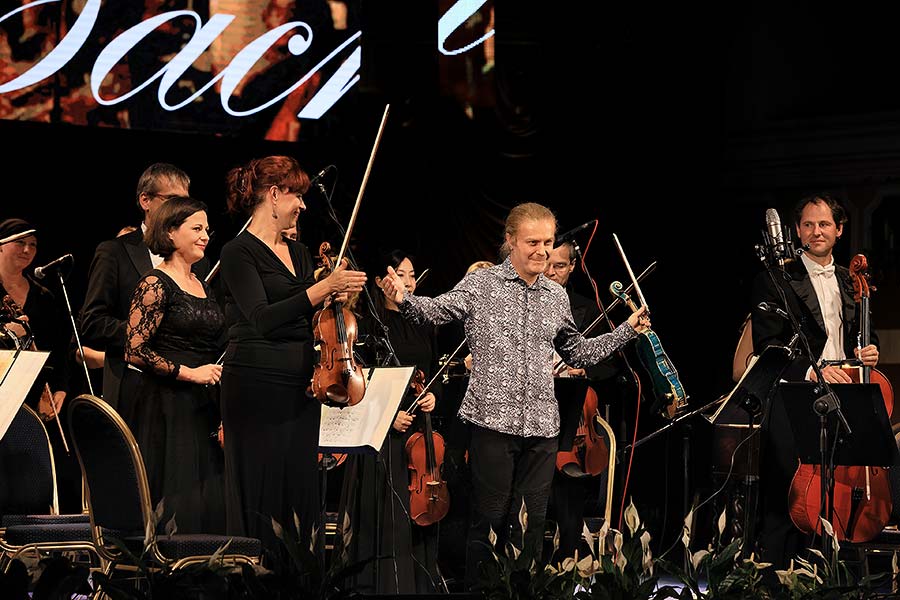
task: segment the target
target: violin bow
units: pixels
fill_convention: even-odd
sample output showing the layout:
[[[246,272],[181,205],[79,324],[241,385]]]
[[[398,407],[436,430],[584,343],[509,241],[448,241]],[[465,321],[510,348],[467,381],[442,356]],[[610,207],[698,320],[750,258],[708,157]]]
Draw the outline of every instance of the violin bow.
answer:
[[[466,342],[465,337],[453,352],[449,356],[442,366],[437,371],[428,383],[423,387],[422,391],[412,402],[409,409],[404,411],[411,415],[419,406],[419,402],[425,395],[436,380],[449,365],[452,360],[462,348]]]
[[[212,279],[217,273],[220,267],[220,260],[216,262],[216,263],[204,280],[205,283],[209,283]],[[245,223],[238,233],[239,236],[250,224],[252,220],[252,215]]]
[[[613,232],[613,238],[622,259],[626,267],[628,273],[641,304],[646,310],[646,314],[649,315],[650,311],[649,307],[642,293],[641,289],[623,249],[616,234]]]
[[[339,267],[346,252],[351,233],[355,224],[361,201],[372,167],[374,160],[383,132],[389,112],[390,104],[386,104],[382,118],[370,156],[362,181],[352,214],[342,244],[341,248],[334,264],[335,268]]]
[[[600,322],[604,320],[604,314],[602,314],[591,322],[581,333],[584,336],[593,330]],[[657,263],[654,260],[650,265],[643,270],[637,277],[637,281],[641,281],[655,269]],[[605,309],[606,312],[610,311],[623,301],[617,296]],[[553,371],[555,376],[559,372],[564,364],[564,362],[561,358],[554,366]],[[630,284],[623,293],[628,294],[634,289],[634,284]],[[605,311],[601,310],[601,313]]]

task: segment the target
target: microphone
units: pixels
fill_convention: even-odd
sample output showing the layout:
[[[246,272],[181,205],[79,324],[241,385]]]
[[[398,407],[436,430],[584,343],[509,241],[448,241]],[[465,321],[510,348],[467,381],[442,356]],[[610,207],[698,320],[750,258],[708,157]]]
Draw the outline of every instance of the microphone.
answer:
[[[556,237],[554,245],[554,248],[558,247],[565,242],[570,241],[574,238],[574,236],[597,222],[597,220],[595,219],[578,226]]]
[[[763,301],[758,304],[757,307],[764,312],[769,313],[773,313],[787,320],[789,319],[789,315],[781,308],[771,303]]]
[[[310,184],[316,186],[322,194],[327,195],[326,191],[323,184],[322,184],[321,180],[327,172],[327,171],[331,169],[333,165],[328,165],[322,169],[310,180]]]
[[[766,222],[768,233],[766,240],[770,250],[770,255],[775,257],[779,267],[784,267],[784,238],[779,213],[773,208],[766,209]]]
[[[44,279],[47,274],[52,271],[61,268],[62,265],[68,261],[73,261],[73,257],[72,254],[67,254],[58,258],[43,266],[35,268],[34,275],[36,279]]]

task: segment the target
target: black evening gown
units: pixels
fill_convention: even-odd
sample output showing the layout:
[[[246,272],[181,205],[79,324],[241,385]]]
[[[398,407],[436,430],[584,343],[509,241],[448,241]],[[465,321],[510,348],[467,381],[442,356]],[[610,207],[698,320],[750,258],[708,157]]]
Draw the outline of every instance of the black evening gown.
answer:
[[[410,436],[421,428],[422,418],[417,416],[411,427],[404,434],[390,427],[379,454],[351,454],[341,468],[345,469],[342,487],[338,523],[343,523],[345,513],[349,518],[352,536],[346,555],[349,563],[370,560],[377,556],[390,558],[369,561],[361,572],[350,580],[351,588],[360,592],[397,594],[434,593],[442,590],[437,564],[438,536],[440,522],[424,527],[413,522],[410,515],[409,469],[405,445]],[[401,365],[421,368],[425,374],[427,384],[436,368],[436,339],[434,326],[412,324],[394,311],[386,310],[383,319],[388,329],[390,341]],[[382,327],[370,323],[374,320],[370,317],[358,321],[361,338],[367,335],[383,335]],[[407,409],[416,394],[411,392],[401,402],[400,409]],[[337,540],[338,549],[333,556],[341,557],[341,540]],[[439,387],[431,387],[436,397],[440,400]]]
[[[155,269],[147,273],[138,284],[133,297],[132,310],[142,313],[137,327],[129,327],[128,350],[145,361],[140,370],[126,369],[121,389],[131,397],[129,414],[122,415],[134,433],[145,462],[153,507],[163,499],[165,510],[159,526],[164,526],[173,516],[179,533],[225,533],[224,482],[224,456],[213,434],[220,420],[215,387],[175,380],[173,373],[176,365],[195,367],[215,362],[220,354],[219,344],[224,326],[224,317],[208,286],[204,286],[208,297],[202,298],[186,293],[162,271]],[[142,302],[143,292],[148,290],[158,301],[148,304]]]
[[[294,530],[294,513],[300,522],[299,537],[304,548],[308,548],[312,530],[320,521],[318,464],[317,460],[321,404],[307,393],[312,378],[314,353],[311,321],[315,311],[305,291],[314,283],[314,265],[306,246],[299,242],[288,242],[294,273],[288,269],[268,246],[246,230],[224,246],[221,255],[221,271],[228,338],[221,388],[226,460],[226,497],[228,534],[258,537],[272,558],[284,558],[282,542],[274,534],[273,519],[286,529]]]

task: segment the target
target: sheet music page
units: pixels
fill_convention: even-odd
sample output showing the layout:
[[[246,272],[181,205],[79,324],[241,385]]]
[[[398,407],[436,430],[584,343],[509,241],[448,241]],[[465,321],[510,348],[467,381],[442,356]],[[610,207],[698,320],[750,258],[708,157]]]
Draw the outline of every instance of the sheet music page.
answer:
[[[319,438],[319,448],[326,451],[361,451],[378,452],[388,432],[401,401],[408,390],[415,367],[388,367],[370,368],[367,372],[368,381],[363,399],[358,404],[341,408],[322,405]]]
[[[49,352],[28,351],[0,350],[0,440],[3,437],[22,404],[49,356]]]

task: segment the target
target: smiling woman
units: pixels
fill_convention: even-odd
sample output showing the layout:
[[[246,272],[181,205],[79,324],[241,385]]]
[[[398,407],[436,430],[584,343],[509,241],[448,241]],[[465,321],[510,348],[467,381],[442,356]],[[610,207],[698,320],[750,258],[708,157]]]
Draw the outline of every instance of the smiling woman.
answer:
[[[176,196],[159,205],[144,237],[150,250],[164,258],[163,263],[143,276],[136,287],[129,312],[125,356],[130,366],[123,378],[123,388],[131,391],[137,401],[128,403],[131,409],[124,417],[134,433],[145,460],[152,503],[164,501],[165,511],[162,523],[176,515],[179,533],[223,533],[225,528],[223,484],[224,460],[221,450],[210,436],[220,421],[214,384],[220,380],[222,366],[215,363],[224,331],[224,316],[208,286],[192,273],[191,266],[202,259],[209,239],[205,204],[187,196]]]

